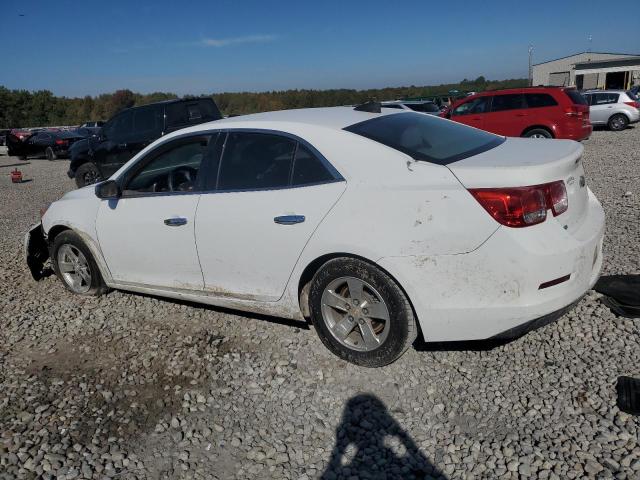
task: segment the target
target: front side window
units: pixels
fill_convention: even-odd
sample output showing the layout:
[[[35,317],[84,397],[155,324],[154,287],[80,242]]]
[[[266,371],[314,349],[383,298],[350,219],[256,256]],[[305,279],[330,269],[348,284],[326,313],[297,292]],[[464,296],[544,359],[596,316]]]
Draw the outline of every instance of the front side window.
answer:
[[[498,95],[494,96],[491,109],[492,112],[497,112],[511,110],[520,109],[524,107],[523,102],[523,94],[509,94],[507,95]]]
[[[461,115],[474,114],[478,114],[485,113],[489,111],[490,99],[491,97],[487,96],[483,96],[470,101],[464,103],[458,106],[453,110],[452,115],[454,116]]]
[[[140,108],[133,111],[133,130],[137,136],[146,136],[155,134],[156,132],[159,136],[162,129],[161,124],[161,120],[158,109],[154,107],[146,107],[144,108]]]
[[[199,190],[200,171],[210,140],[211,136],[202,136],[186,140],[182,139],[160,147],[160,152],[156,154],[151,153],[153,159],[146,163],[127,181],[122,191],[126,194],[180,192]]]
[[[295,155],[291,186],[299,186],[323,183],[329,182],[334,180],[334,176],[327,168],[324,163],[305,146],[299,143]]]
[[[218,190],[248,190],[280,188],[289,186],[289,182],[296,142],[288,138],[276,135],[244,132],[230,132],[227,137],[222,156],[217,186]]]
[[[133,128],[133,116],[131,111],[127,111],[115,117],[103,128],[103,132],[107,139],[108,139],[115,143],[120,143],[125,141],[131,133]]]
[[[382,116],[346,127],[345,130],[365,137],[400,151],[417,160],[422,160],[441,165],[445,165],[489,150],[503,143],[505,138],[455,122],[447,121],[431,115],[424,115],[413,112],[407,112]]]

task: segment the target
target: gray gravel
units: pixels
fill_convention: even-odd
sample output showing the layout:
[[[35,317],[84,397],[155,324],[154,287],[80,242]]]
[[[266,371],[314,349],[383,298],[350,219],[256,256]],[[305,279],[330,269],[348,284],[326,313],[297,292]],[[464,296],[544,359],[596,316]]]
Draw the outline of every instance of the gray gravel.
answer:
[[[337,479],[342,478],[640,478],[640,420],[620,412],[615,405],[615,382],[618,375],[640,376],[639,322],[614,316],[592,292],[563,319],[506,345],[487,350],[479,346],[445,350],[419,345],[392,365],[378,370],[362,369],[339,360],[327,352],[311,329],[283,321],[120,292],[97,298],[84,298],[68,294],[53,276],[35,284],[22,264],[22,234],[37,218],[39,208],[74,186],[65,175],[68,161],[18,160],[0,155],[0,478],[124,478],[128,479],[233,478]],[[604,273],[640,274],[640,131],[639,127],[620,133],[597,131],[584,145],[589,184],[602,201],[608,216]],[[8,174],[16,162],[30,182],[11,185]]]

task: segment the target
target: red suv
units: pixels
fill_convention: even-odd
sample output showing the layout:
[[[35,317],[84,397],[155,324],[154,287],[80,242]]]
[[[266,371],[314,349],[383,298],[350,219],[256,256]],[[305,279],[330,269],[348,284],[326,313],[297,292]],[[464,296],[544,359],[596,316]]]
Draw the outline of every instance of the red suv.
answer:
[[[446,118],[504,136],[539,138],[549,138],[570,139],[579,141],[588,138],[593,131],[589,118],[589,104],[575,88],[557,87],[532,87],[524,88],[487,91],[462,99],[444,111],[439,115]]]

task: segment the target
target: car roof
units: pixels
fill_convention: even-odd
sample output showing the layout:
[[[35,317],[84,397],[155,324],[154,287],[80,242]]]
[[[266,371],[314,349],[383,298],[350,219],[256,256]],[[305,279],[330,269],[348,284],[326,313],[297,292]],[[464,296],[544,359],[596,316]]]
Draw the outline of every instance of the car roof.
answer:
[[[607,89],[603,90],[597,89],[592,89],[590,90],[586,90],[582,92],[583,94],[602,93],[625,93],[629,90],[619,89]]]
[[[381,113],[373,113],[354,110],[354,107],[324,107],[274,111],[231,117],[201,124],[189,128],[189,130],[196,131],[212,128],[218,129],[235,127],[242,128],[239,124],[251,124],[258,128],[269,128],[269,123],[275,124],[292,123],[319,126],[337,130],[341,130],[348,126],[385,115],[401,114],[403,111],[388,109]]]

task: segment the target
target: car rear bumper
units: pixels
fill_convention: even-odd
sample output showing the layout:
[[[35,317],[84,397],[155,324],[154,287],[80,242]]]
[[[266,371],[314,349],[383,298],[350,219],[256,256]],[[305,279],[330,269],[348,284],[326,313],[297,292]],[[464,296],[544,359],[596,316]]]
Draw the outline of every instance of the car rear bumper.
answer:
[[[563,309],[580,299],[595,283],[599,277],[602,264],[602,243],[604,232],[604,211],[595,196],[590,192],[587,212],[579,228],[571,233],[563,229],[555,218],[549,218],[542,224],[524,229],[499,228],[480,248],[466,254],[425,257],[388,257],[380,260],[379,264],[393,275],[406,290],[413,305],[426,341],[451,341],[485,339],[502,335],[535,320]],[[568,276],[566,280],[551,286],[545,284]]]
[[[574,126],[569,126],[562,129],[558,129],[556,132],[556,138],[564,139],[568,139],[578,141],[586,140],[590,137],[593,131],[593,127],[590,123],[586,125],[582,124]]]

